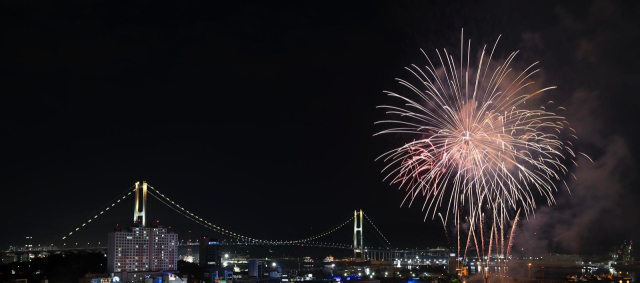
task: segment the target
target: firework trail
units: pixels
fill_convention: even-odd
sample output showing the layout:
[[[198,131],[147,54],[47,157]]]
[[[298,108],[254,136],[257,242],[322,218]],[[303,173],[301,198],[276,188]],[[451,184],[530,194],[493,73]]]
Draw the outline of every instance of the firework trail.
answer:
[[[440,213],[438,213],[439,217],[441,218],[444,230],[447,240],[447,244],[450,245],[451,245],[451,241],[450,241],[448,233],[444,219]]]
[[[419,197],[425,198],[422,206],[426,219],[430,214],[433,218],[438,210],[444,209],[446,223],[450,212],[454,214],[455,224],[459,227],[459,214],[463,212],[470,226],[465,252],[472,235],[478,252],[476,235],[480,237],[484,251],[483,212],[488,210],[493,219],[490,238],[495,231],[497,251],[498,227],[502,236],[505,222],[513,211],[522,209],[527,218],[534,213],[536,205],[534,196],[539,194],[550,205],[556,202],[553,195],[561,184],[568,188],[562,178],[570,172],[565,164],[575,163],[577,153],[571,149],[577,137],[565,118],[553,112],[564,107],[554,107],[552,100],[535,108],[536,102],[531,98],[556,87],[535,88],[531,77],[539,71],[534,63],[518,74],[510,67],[518,52],[513,52],[503,61],[492,65],[496,42],[487,58],[487,47],[483,47],[478,60],[471,58],[471,40],[466,47],[462,36],[459,61],[445,49],[436,51],[435,61],[421,50],[429,63],[422,68],[414,64],[405,68],[417,83],[402,79],[396,79],[407,91],[407,95],[384,91],[399,104],[378,106],[391,118],[375,123],[388,126],[375,135],[388,134],[411,137],[408,142],[381,155],[378,159],[387,163],[385,180],[408,192],[402,203],[412,204]],[[480,234],[475,233],[473,229],[480,229]],[[504,239],[499,245],[504,247]]]
[[[509,240],[506,257],[508,258],[513,244],[513,239],[515,235],[515,229],[517,225],[519,213],[520,213],[520,210],[518,210],[518,211],[515,218],[513,223],[511,232],[509,238]]]

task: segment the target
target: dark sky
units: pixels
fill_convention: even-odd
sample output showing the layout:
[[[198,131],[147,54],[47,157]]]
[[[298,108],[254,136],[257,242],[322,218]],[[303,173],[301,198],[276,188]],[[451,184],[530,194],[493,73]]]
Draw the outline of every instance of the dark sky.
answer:
[[[503,35],[495,55],[504,59],[512,50],[522,50],[517,64],[527,65],[541,60],[543,84],[560,86],[549,98],[564,105],[582,141],[577,147],[592,156],[596,164],[572,169],[580,179],[572,184],[572,197],[565,192],[558,193],[558,206],[546,207],[540,203],[539,217],[523,224],[520,234],[522,247],[573,252],[599,252],[628,239],[639,239],[637,159],[638,149],[637,119],[639,74],[639,5],[593,1],[502,3],[453,3],[449,1],[261,3],[211,3],[207,1],[180,1],[162,4],[156,1],[80,1],[64,3],[4,1],[0,13],[3,29],[0,47],[1,85],[0,122],[2,144],[0,189],[2,229],[0,247],[23,243],[25,236],[34,236],[34,242],[45,244],[83,220],[139,180],[145,180],[176,201],[217,225],[256,238],[293,239],[314,234],[339,222],[356,209],[363,209],[392,242],[400,246],[433,246],[447,243],[439,221],[425,218],[418,208],[399,208],[404,194],[382,182],[381,164],[373,159],[403,140],[402,136],[372,137],[383,114],[374,107],[387,101],[382,90],[402,90],[393,78],[409,76],[403,66],[424,63],[419,47],[432,54],[437,47],[458,50],[461,28],[472,39],[473,51]],[[122,207],[77,236],[79,241],[102,241],[114,223],[128,224],[133,208],[131,198]],[[157,206],[156,217],[183,232],[193,225]],[[348,244],[351,237],[348,230],[334,241]],[[378,242],[371,231],[365,241]]]

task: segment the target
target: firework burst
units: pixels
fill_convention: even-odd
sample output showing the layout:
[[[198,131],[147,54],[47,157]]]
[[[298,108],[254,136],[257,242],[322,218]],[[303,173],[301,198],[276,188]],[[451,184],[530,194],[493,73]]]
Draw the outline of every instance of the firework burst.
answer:
[[[458,226],[462,209],[469,211],[462,217],[472,224],[467,243],[472,237],[477,241],[473,229],[479,229],[481,242],[485,241],[482,232],[484,212],[489,211],[494,221],[489,237],[496,236],[496,243],[490,242],[489,253],[493,244],[498,249],[497,236],[498,227],[502,232],[505,219],[509,219],[509,211],[522,210],[527,218],[535,212],[535,194],[541,195],[549,205],[555,203],[553,194],[561,186],[567,186],[563,179],[569,172],[566,164],[575,163],[576,154],[572,149],[575,132],[563,117],[554,112],[564,110],[550,101],[531,109],[537,103],[532,98],[555,87],[535,88],[532,77],[537,71],[537,61],[521,72],[516,72],[510,67],[518,52],[513,52],[499,63],[491,62],[499,37],[487,58],[486,45],[471,67],[471,41],[465,46],[462,38],[459,61],[446,51],[436,50],[435,61],[423,51],[428,64],[422,68],[413,64],[405,69],[411,73],[417,83],[396,79],[405,88],[407,95],[384,91],[399,104],[380,106],[391,119],[376,122],[388,127],[377,134],[399,134],[413,139],[377,158],[387,162],[385,179],[407,191],[403,204],[408,201],[410,206],[421,195],[425,217],[434,216],[439,209],[446,207],[445,222],[453,212]]]

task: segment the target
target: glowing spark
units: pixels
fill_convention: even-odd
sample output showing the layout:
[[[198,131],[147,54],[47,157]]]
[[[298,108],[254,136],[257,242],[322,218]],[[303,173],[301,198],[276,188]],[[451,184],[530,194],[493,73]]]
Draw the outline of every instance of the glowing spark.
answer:
[[[528,218],[536,209],[535,194],[539,194],[550,205],[556,203],[553,194],[562,183],[568,188],[563,176],[570,173],[566,164],[578,165],[575,160],[578,153],[593,161],[586,154],[572,151],[573,143],[565,139],[569,137],[579,139],[565,118],[554,113],[552,109],[567,110],[563,107],[550,107],[555,102],[539,103],[531,98],[556,87],[535,88],[531,77],[539,71],[534,63],[520,73],[514,72],[510,65],[519,52],[513,52],[501,63],[490,65],[498,40],[486,59],[486,45],[472,67],[470,39],[466,48],[462,39],[459,63],[446,49],[436,51],[437,57],[434,61],[423,51],[428,63],[424,68],[413,65],[405,68],[417,82],[415,84],[403,79],[396,79],[407,91],[407,96],[389,91],[383,92],[399,103],[379,106],[390,118],[377,122],[388,127],[375,135],[390,134],[411,136],[411,141],[383,154],[377,159],[388,163],[382,171],[387,173],[384,178],[407,192],[403,205],[407,200],[410,206],[420,195],[425,200],[422,207],[426,217],[435,215],[441,209],[445,210],[443,224],[447,222],[450,211],[454,214],[458,243],[458,258],[460,254],[460,218],[465,219],[470,225],[464,252],[464,259],[472,236],[479,258],[485,258],[478,253],[484,250],[484,215],[492,215],[487,262],[494,244],[505,265],[513,242],[514,231],[521,211]],[[510,214],[517,211],[505,253],[504,230]],[[468,210],[467,216],[459,217],[463,210]],[[483,248],[478,248],[478,237]]]
[[[470,40],[465,57],[464,48],[461,52],[462,61],[458,64],[445,48],[443,53],[436,51],[440,67],[435,67],[431,59],[424,53],[429,64],[423,68],[413,65],[406,68],[420,83],[415,85],[406,80],[395,79],[409,90],[411,96],[385,91],[391,97],[397,99],[402,104],[378,106],[393,118],[375,123],[392,126],[376,134],[391,134],[414,135],[414,140],[383,154],[378,158],[390,163],[382,170],[388,173],[384,178],[408,191],[405,200],[411,204],[420,194],[425,198],[423,209],[434,217],[438,208],[447,205],[446,220],[450,210],[457,214],[466,199],[469,211],[484,204],[498,205],[500,210],[522,208],[527,217],[534,212],[536,205],[533,192],[537,192],[546,198],[548,204],[556,203],[552,193],[558,190],[557,185],[569,171],[565,164],[576,163],[571,143],[559,139],[569,126],[563,117],[559,116],[542,106],[536,109],[525,108],[527,102],[532,103],[531,98],[540,93],[556,87],[532,89],[531,76],[538,71],[533,64],[519,74],[513,74],[510,65],[518,52],[512,52],[504,62],[491,69],[493,50],[487,61],[483,49],[477,67],[470,67]],[[475,210],[478,215],[482,212]]]

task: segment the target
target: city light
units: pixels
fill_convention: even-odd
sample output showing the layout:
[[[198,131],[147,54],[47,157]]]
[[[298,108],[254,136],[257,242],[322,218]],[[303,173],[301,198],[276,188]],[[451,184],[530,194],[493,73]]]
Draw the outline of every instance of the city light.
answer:
[[[391,259],[386,259],[392,261],[390,266],[394,267],[403,268],[403,270],[407,270],[412,271],[414,266],[417,269],[419,269],[421,264],[430,264],[432,263],[437,264],[446,265],[446,260],[441,258],[432,258],[428,259],[426,258],[420,259],[420,256],[415,255],[407,258],[407,254],[402,255],[408,251],[401,251],[389,254],[393,256]],[[350,274],[351,275],[363,276],[365,274],[371,278],[375,275],[369,267],[363,267],[361,268],[357,268],[357,270],[349,270],[344,273],[346,275]],[[144,228],[136,228],[133,228],[136,233],[132,234],[123,235],[123,240],[132,240],[139,235],[137,234],[143,235],[138,231],[143,231]],[[487,262],[486,264],[480,261],[475,262],[478,271],[482,270],[484,272],[489,269],[489,263]],[[229,266],[233,262],[225,260],[230,258],[228,253],[223,253],[223,259],[222,266],[225,267]],[[270,241],[275,244],[280,245],[288,242],[286,241]],[[307,242],[323,245],[328,245],[328,243],[324,242]],[[531,262],[525,263],[529,268],[529,276],[531,279],[530,272]],[[372,247],[363,247],[365,252],[369,252]],[[349,245],[339,245],[345,248],[351,249],[353,247]],[[274,268],[278,267],[277,263],[272,261],[271,265]],[[327,263],[334,261],[332,257],[327,257]],[[483,256],[482,259],[489,261],[491,257],[487,256]],[[534,257],[527,256],[520,259],[534,259]],[[189,261],[190,257],[188,256],[186,257],[180,257],[184,260]],[[498,263],[503,256],[496,256]],[[414,277],[417,275],[411,271],[409,275]],[[404,277],[399,271],[396,276]],[[448,252],[450,257],[457,254]],[[465,261],[473,265],[473,261],[467,260]],[[239,266],[234,266],[234,270],[239,270]],[[385,272],[383,276],[388,277],[388,272]],[[335,268],[335,263],[331,263],[331,267]],[[87,242],[87,247],[89,247],[91,243]],[[66,243],[63,243],[63,247],[66,247]],[[622,283],[625,281],[622,280],[618,283]],[[76,243],[76,247],[78,247],[79,243]],[[42,247],[42,245],[38,244],[38,247]],[[139,271],[136,266],[135,271]],[[268,263],[263,266],[267,267]],[[481,268],[485,265],[484,270]],[[98,246],[99,246],[101,242],[98,242]],[[462,260],[461,256],[458,260]],[[266,257],[267,262],[270,261]],[[402,265],[403,261],[406,265]],[[29,236],[27,239],[31,239]],[[135,248],[138,248],[137,244]],[[535,259],[539,259],[536,256]],[[158,237],[155,238],[157,241]],[[209,242],[210,244],[213,242]],[[583,264],[586,262],[582,262]],[[280,273],[279,271],[276,273]]]
[[[452,283],[513,282],[632,283],[640,273],[635,226],[640,199],[633,189],[640,179],[634,172],[639,144],[634,127],[636,63],[635,26],[640,25],[631,5],[616,3],[581,3],[448,6],[443,3],[316,5],[235,4],[210,8],[184,4],[162,7],[177,18],[166,21],[161,10],[143,14],[120,2],[116,7],[75,5],[64,11],[29,5],[11,9],[7,22],[7,94],[2,110],[10,123],[3,132],[7,145],[5,189],[12,193],[4,201],[0,283],[10,280],[42,280],[100,283],[150,282],[154,283],[231,282],[332,283]],[[154,178],[166,195],[140,178]],[[402,195],[379,193],[387,184]],[[515,51],[501,50],[505,40],[504,32]],[[419,219],[405,213],[407,209],[419,213]],[[448,48],[436,48],[441,37]]]

